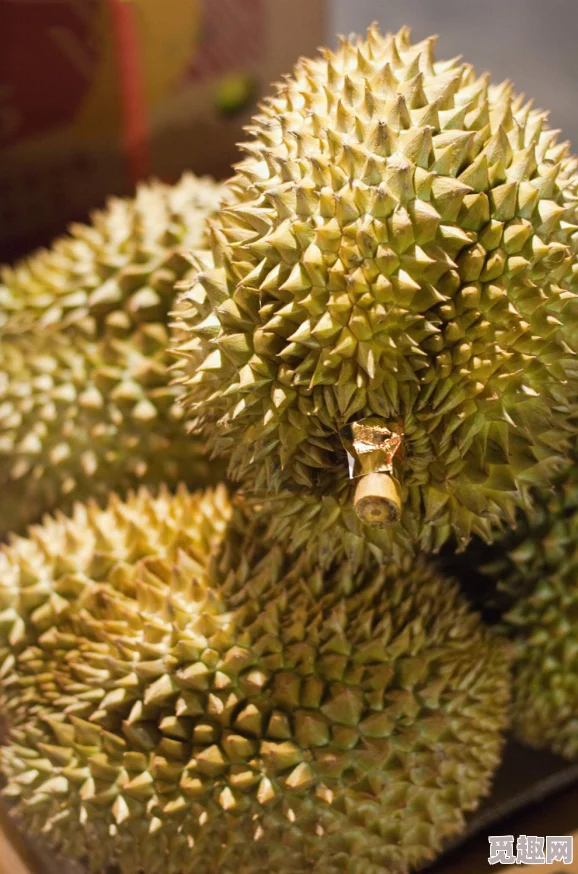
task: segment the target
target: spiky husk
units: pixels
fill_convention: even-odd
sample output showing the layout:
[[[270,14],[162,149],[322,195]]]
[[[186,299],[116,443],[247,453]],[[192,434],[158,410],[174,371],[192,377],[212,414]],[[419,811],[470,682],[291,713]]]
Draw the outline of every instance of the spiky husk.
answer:
[[[305,550],[290,556],[281,545],[263,541],[251,516],[232,508],[224,491],[190,495],[183,489],[173,498],[165,491],[155,499],[143,490],[124,504],[114,498],[106,510],[78,507],[71,521],[61,517],[31,531],[30,539],[17,539],[0,554],[3,647],[1,705],[10,725],[10,744],[0,753],[8,797],[20,822],[66,856],[85,858],[92,871],[113,863],[125,874],[234,874],[260,874],[265,870],[323,874],[402,872],[435,854],[446,838],[463,828],[463,816],[486,793],[499,758],[507,711],[509,659],[451,584],[422,562],[409,562],[405,571],[371,562],[355,573],[343,562],[322,573]]]
[[[80,497],[105,496],[111,488],[122,491],[141,483],[207,483],[212,473],[199,440],[191,447],[182,430],[182,413],[175,402],[176,388],[170,386],[167,327],[176,281],[186,276],[191,267],[187,251],[203,244],[203,220],[217,208],[222,188],[208,178],[198,179],[188,174],[175,187],[157,183],[140,187],[134,200],[111,199],[106,210],[94,214],[91,226],[74,225],[68,235],[15,267],[3,269],[0,282],[0,534],[20,529],[55,508],[67,509]]]
[[[408,29],[383,37],[373,26],[365,39],[350,41],[314,60],[302,60],[253,121],[244,159],[229,185],[231,202],[212,223],[212,260],[201,258],[195,283],[182,297],[175,339],[185,373],[183,395],[194,430],[210,429],[221,451],[231,453],[231,472],[268,494],[286,489],[351,503],[352,489],[338,429],[357,416],[372,415],[404,421],[405,447],[401,462],[404,536],[426,550],[435,550],[453,533],[462,544],[474,533],[488,540],[526,499],[528,486],[548,483],[567,455],[572,388],[575,384],[576,359],[567,342],[576,332],[576,163],[536,111],[507,84],[494,87],[460,61],[435,62],[432,39],[411,46]]]
[[[514,642],[514,655],[512,717],[513,730],[522,741],[538,748],[549,748],[569,758],[578,757],[578,470],[576,466],[565,479],[557,482],[554,491],[537,493],[534,497],[533,511],[520,520],[517,530],[496,546],[493,560],[485,563],[482,571],[497,583],[503,615],[497,627]]]

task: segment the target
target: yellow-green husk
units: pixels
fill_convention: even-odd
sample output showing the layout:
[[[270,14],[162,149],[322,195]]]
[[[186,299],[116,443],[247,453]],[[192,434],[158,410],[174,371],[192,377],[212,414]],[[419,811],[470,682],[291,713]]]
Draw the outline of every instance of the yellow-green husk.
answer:
[[[441,579],[425,562],[408,562],[404,570],[367,561],[361,571],[341,562],[322,572],[305,550],[289,555],[280,544],[264,541],[250,514],[232,506],[224,490],[192,495],[181,489],[174,497],[164,490],[155,498],[143,490],[123,503],[114,498],[106,509],[78,506],[72,519],[59,517],[33,529],[28,539],[16,538],[0,555],[0,651],[2,655],[0,705],[10,728],[10,743],[0,753],[8,798],[20,823],[65,856],[82,858],[92,872],[114,864],[125,874],[234,874],[260,874],[264,870],[318,874],[403,872],[436,854],[446,839],[464,828],[464,816],[486,794],[499,759],[507,713],[510,659],[447,579]]]
[[[536,748],[548,748],[568,758],[576,758],[578,753],[578,477],[574,468],[565,478],[557,482],[553,491],[535,493],[531,512],[521,518],[517,530],[497,544],[492,561],[484,564],[483,571],[497,583],[503,611],[498,628],[512,641],[514,655],[512,688],[512,729],[520,740]]]
[[[210,432],[219,450],[230,457],[230,471],[256,494],[274,496],[290,515],[302,503],[326,501],[336,519],[350,512],[353,488],[339,430],[353,418],[370,416],[402,421],[405,437],[399,472],[404,507],[400,524],[392,532],[368,535],[387,550],[414,548],[436,551],[451,535],[463,546],[474,533],[489,541],[527,503],[529,486],[548,484],[567,459],[569,440],[575,432],[577,227],[576,162],[545,123],[545,116],[505,84],[494,86],[461,61],[435,61],[432,38],[412,46],[407,29],[384,36],[373,26],[365,38],[350,40],[312,60],[303,59],[262,106],[243,145],[246,155],[228,185],[229,203],[212,222],[211,253],[199,256],[196,278],[181,298],[174,341],[183,371],[183,399],[193,432]],[[329,524],[322,537],[329,554],[341,548],[341,528]],[[347,526],[358,540],[368,533],[353,516]]]
[[[134,199],[114,199],[86,225],[72,225],[69,235],[12,268],[3,268],[0,281],[0,537],[38,521],[44,512],[70,508],[76,499],[106,496],[112,488],[121,492],[140,483],[205,483],[211,478],[211,469],[200,441],[187,441],[169,370],[172,360],[167,352],[168,314],[173,305],[176,281],[187,276],[190,266],[188,250],[203,246],[204,219],[217,209],[222,188],[208,178],[199,179],[188,173],[174,187],[160,183],[141,185]]]

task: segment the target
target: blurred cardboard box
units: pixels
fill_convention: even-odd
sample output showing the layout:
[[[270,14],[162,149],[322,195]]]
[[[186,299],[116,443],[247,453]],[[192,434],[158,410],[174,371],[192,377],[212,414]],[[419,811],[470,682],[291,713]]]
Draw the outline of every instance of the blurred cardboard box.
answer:
[[[310,54],[323,40],[323,0],[71,0],[0,0],[0,24],[0,261],[16,256],[62,231],[68,221],[82,217],[92,208],[101,204],[108,194],[131,194],[136,179],[152,175],[172,181],[185,169],[225,176],[237,155],[235,146],[260,96],[267,94],[271,82],[290,70],[300,54]]]

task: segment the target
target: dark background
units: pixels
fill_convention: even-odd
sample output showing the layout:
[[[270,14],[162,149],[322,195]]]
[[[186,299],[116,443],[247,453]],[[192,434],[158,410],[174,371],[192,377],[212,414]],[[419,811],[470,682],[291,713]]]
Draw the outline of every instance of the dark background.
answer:
[[[0,262],[13,260],[65,231],[68,221],[85,219],[92,208],[102,205],[109,194],[130,195],[137,179],[153,175],[172,182],[186,169],[226,176],[257,98],[270,92],[269,82],[290,70],[300,54],[311,55],[318,44],[335,43],[335,33],[362,32],[376,18],[385,32],[409,23],[417,40],[437,32],[439,59],[461,55],[481,73],[488,70],[495,83],[509,77],[539,108],[551,110],[550,122],[578,147],[578,119],[575,96],[578,67],[578,0],[230,0],[0,0],[0,163]],[[141,66],[143,93],[159,92],[146,108],[149,125],[148,159],[129,169],[122,131],[123,108],[120,55],[112,10],[128,12],[139,38],[134,57]],[[215,107],[213,92],[219,76],[237,72],[248,73],[256,85],[253,99],[232,115],[221,115]],[[201,36],[196,52],[175,71],[172,59],[182,57],[183,39],[195,42],[191,14],[196,8]]]

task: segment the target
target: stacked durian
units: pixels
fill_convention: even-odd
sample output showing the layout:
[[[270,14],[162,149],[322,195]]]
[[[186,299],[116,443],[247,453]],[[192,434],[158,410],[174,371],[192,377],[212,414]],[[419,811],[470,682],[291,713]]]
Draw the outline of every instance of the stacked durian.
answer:
[[[79,506],[71,519],[52,519],[6,548],[0,568],[4,655],[1,705],[11,726],[11,743],[0,759],[17,819],[68,856],[86,857],[92,871],[114,863],[123,872],[206,872],[401,871],[428,858],[463,825],[463,816],[486,792],[501,749],[509,687],[509,658],[450,583],[425,564],[411,561],[405,569],[371,562],[356,573],[339,561],[323,572],[305,550],[295,555],[263,537],[253,517],[232,506],[224,490],[194,495],[182,489],[173,496],[163,490],[156,499],[144,490],[124,503],[114,498],[106,509]]]
[[[6,272],[1,288],[0,529],[14,532],[0,553],[0,709],[9,731],[0,766],[14,817],[54,853],[80,860],[94,873],[113,865],[124,874],[258,874],[271,870],[310,874],[401,874],[435,857],[489,790],[511,714],[517,734],[534,744],[547,722],[549,745],[573,756],[578,728],[572,583],[575,488],[570,472],[576,438],[578,230],[576,164],[537,111],[505,85],[494,87],[460,61],[436,62],[431,39],[412,46],[407,29],[384,37],[375,28],[297,66],[264,103],[248,132],[244,159],[225,186],[187,176],[176,186],[142,186],[134,201],[116,201],[53,248]],[[464,548],[472,536],[496,543],[486,572],[500,579],[509,607],[497,629],[488,628],[431,553]],[[209,453],[225,461],[238,490],[190,491],[221,475]]]
[[[168,373],[168,315],[174,303],[175,283],[190,271],[189,249],[204,246],[204,219],[216,210],[223,189],[208,178],[198,179],[188,174],[175,187],[157,183],[141,186],[133,200],[115,199],[93,216],[92,225],[73,225],[69,235],[13,268],[3,268],[0,282],[0,537],[38,521],[46,511],[70,509],[76,500],[92,496],[104,498],[112,488],[122,492],[141,483],[152,484],[185,482],[194,485],[212,480],[212,472],[201,442],[186,442],[181,425],[182,414]]]
[[[577,467],[568,476],[558,481],[555,490],[535,493],[533,516],[521,518],[516,530],[503,538],[481,563],[481,569],[498,588],[494,601],[500,615],[498,630],[512,641],[514,658],[512,728],[519,739],[535,748],[550,748],[565,757],[575,759],[578,754],[578,492]]]
[[[204,254],[191,290],[182,295],[180,318],[184,400],[194,430],[214,433],[217,447],[230,455],[230,471],[260,492],[276,495],[280,518],[300,516],[325,530],[330,552],[342,543],[343,530],[366,539],[371,518],[361,500],[361,521],[351,512],[358,492],[349,474],[343,433],[352,420],[378,418],[399,443],[383,462],[382,497],[400,521],[392,528],[370,532],[371,540],[390,553],[393,545],[435,551],[451,536],[464,545],[473,533],[490,540],[500,525],[513,525],[515,508],[528,506],[528,487],[549,485],[555,471],[566,463],[575,432],[576,318],[576,163],[536,111],[507,85],[492,87],[461,61],[435,62],[432,39],[411,46],[408,31],[385,38],[372,28],[366,40],[350,41],[312,61],[303,59],[254,120],[244,159],[228,187],[228,205],[213,219],[210,257]],[[381,524],[379,484],[374,484],[376,519]]]

